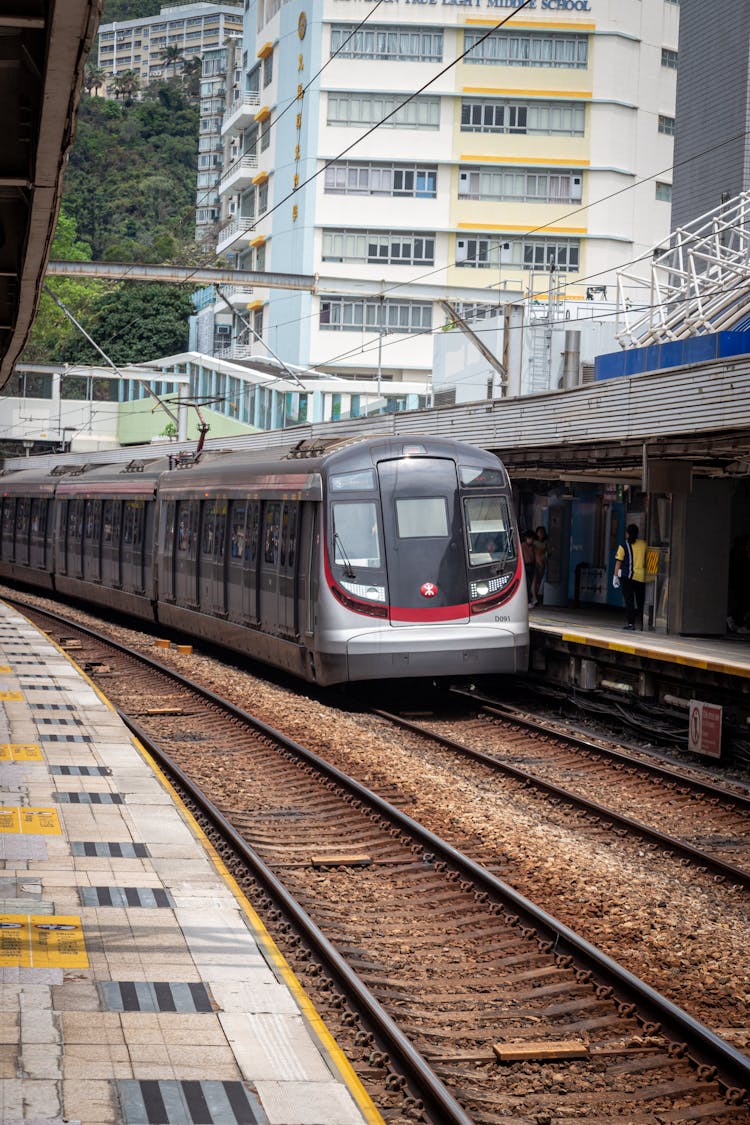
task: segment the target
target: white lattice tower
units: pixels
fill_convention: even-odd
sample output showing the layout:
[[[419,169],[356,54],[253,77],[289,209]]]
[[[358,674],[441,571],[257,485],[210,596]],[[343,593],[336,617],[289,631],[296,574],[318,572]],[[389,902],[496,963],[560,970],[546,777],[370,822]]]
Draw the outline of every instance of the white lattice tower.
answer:
[[[638,347],[730,329],[750,313],[750,192],[744,192],[672,233],[668,247],[660,245],[652,250],[649,280],[627,270],[618,272],[618,304],[617,337],[623,348]],[[633,297],[633,289],[642,291],[643,298]]]

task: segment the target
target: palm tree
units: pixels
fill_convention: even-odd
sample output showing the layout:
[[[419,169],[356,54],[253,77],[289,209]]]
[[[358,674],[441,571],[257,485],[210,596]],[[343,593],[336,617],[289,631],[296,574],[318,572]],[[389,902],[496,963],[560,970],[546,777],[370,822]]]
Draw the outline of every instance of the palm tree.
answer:
[[[89,60],[86,64],[84,72],[83,85],[86,91],[91,95],[94,90],[98,90],[105,85],[107,75],[105,70]]]
[[[113,85],[113,90],[114,94],[117,99],[122,99],[126,105],[131,105],[140,88],[140,75],[138,71],[130,69],[119,73],[114,76]]]
[[[193,99],[198,99],[200,92],[200,82],[202,71],[202,60],[199,56],[195,56],[189,59],[184,59],[182,65],[182,72],[183,84],[186,94]]]
[[[182,48],[177,44],[170,44],[159,50],[159,56],[167,72],[171,69],[174,76],[178,65],[184,65],[184,61]]]

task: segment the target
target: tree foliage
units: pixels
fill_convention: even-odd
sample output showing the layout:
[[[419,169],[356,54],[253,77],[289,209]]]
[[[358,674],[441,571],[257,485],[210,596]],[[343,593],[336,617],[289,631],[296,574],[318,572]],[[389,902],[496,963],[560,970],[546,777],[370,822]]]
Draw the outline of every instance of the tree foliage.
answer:
[[[90,311],[86,328],[112,362],[119,365],[134,362],[144,362],[186,350],[188,342],[188,318],[193,310],[189,287],[147,283],[126,282],[118,284],[100,297]],[[102,364],[102,358],[81,334],[67,338],[60,357],[63,362],[93,364]]]
[[[163,5],[163,0],[106,0],[103,13],[102,23],[118,22],[133,19],[143,18],[153,15],[158,15]]]

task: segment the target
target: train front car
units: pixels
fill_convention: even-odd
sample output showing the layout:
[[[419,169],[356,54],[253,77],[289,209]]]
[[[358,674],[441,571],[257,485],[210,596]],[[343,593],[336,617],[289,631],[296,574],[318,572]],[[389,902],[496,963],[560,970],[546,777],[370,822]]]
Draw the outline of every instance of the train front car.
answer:
[[[323,563],[327,590],[320,592],[316,666],[321,682],[412,677],[461,677],[526,671],[528,660],[528,608],[509,482],[504,466],[493,454],[446,440],[428,439],[383,439],[339,451],[326,459]]]

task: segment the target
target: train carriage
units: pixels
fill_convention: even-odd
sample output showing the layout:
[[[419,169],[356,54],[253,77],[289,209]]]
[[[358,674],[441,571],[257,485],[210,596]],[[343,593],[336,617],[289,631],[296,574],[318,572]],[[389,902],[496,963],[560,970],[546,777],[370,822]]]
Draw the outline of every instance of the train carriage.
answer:
[[[301,444],[274,457],[266,453],[210,453],[74,472],[8,474],[2,479],[3,507],[0,534],[0,575],[45,586],[190,632],[322,684],[379,678],[460,676],[525,671],[528,658],[527,596],[507,475],[499,459],[483,450],[442,439],[348,438]]]

